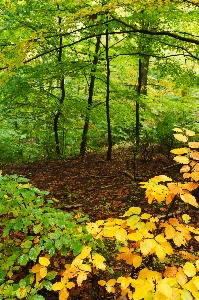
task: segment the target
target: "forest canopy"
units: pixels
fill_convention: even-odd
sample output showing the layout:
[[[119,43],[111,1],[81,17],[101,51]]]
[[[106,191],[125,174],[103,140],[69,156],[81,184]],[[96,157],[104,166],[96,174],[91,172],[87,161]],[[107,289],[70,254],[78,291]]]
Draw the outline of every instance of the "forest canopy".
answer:
[[[1,127],[0,160],[4,162],[22,161],[32,161],[43,158],[62,157],[79,153],[83,155],[88,152],[107,148],[107,160],[111,159],[112,146],[127,143],[142,145],[143,143],[165,145],[170,145],[173,126],[190,127],[198,133],[198,74],[199,46],[198,11],[199,5],[197,1],[176,0],[172,1],[139,1],[102,1],[63,1],[1,1],[0,16],[0,93]]]

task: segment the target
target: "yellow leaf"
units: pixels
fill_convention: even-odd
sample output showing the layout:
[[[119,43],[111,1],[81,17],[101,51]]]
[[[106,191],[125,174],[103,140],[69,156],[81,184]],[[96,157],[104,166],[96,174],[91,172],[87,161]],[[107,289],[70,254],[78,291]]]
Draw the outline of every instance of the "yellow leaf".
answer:
[[[66,284],[66,288],[70,289],[76,286],[75,285],[73,282],[67,282]]]
[[[47,267],[50,263],[49,259],[45,257],[39,257],[39,263],[43,266]]]
[[[118,281],[116,282],[121,284],[121,288],[122,290],[127,289],[129,285],[133,282],[133,279],[130,277],[120,277],[116,280]]]
[[[34,274],[35,273],[40,272],[40,270],[42,266],[39,264],[37,264],[33,266],[31,270]]]
[[[155,240],[151,239],[145,239],[145,240],[140,242],[140,249],[143,255],[145,255],[149,254],[152,250],[153,249],[155,248],[156,244],[157,244]]]
[[[173,239],[175,235],[176,231],[175,230],[171,225],[167,224],[166,223],[165,230],[165,234],[167,239]]]
[[[138,241],[142,239],[143,237],[142,233],[137,231],[138,232],[128,234],[127,236],[128,240],[134,241]]]
[[[162,280],[158,283],[157,282],[156,291],[161,293],[167,297],[169,298],[167,299],[172,298],[172,288],[167,282],[167,278],[166,278]]]
[[[196,276],[192,278],[192,280],[194,284],[197,288],[199,291],[199,276]]]
[[[187,261],[183,267],[184,273],[189,277],[194,277],[196,273],[196,269],[194,265],[192,263],[188,262]]]
[[[188,214],[183,214],[182,217],[183,221],[187,224],[190,222],[191,218]]]
[[[185,154],[186,152],[186,155],[189,151],[189,148],[177,148],[170,151],[170,152],[174,154],[179,154],[177,155]]]
[[[165,271],[164,272],[164,277],[175,278],[177,272],[177,268],[174,266],[172,267],[167,267]]]
[[[39,271],[38,273],[37,271],[36,276],[36,282],[39,282],[42,278]]]
[[[185,129],[186,135],[189,136],[194,136],[195,134],[195,132],[187,129]]]
[[[177,139],[179,141],[183,142],[187,142],[188,140],[188,138],[182,134],[174,134],[175,139]]]
[[[121,229],[117,229],[115,233],[115,236],[118,241],[123,242],[125,241],[127,237],[127,233],[125,229],[123,228],[119,228]]]
[[[65,282],[57,282],[53,284],[51,288],[51,290],[56,291],[58,291],[65,287]]]
[[[59,293],[59,300],[64,300],[68,299],[69,295],[69,293],[65,287],[61,289]]]
[[[77,282],[78,286],[81,286],[82,282],[87,279],[87,273],[83,272],[80,272],[77,277]]]
[[[106,283],[110,286],[111,286],[115,285],[116,281],[115,279],[111,279]]]
[[[40,275],[43,279],[47,274],[47,268],[46,267],[42,267],[40,270]]]
[[[151,218],[151,215],[147,213],[144,213],[141,215],[141,219],[147,219]]]
[[[179,163],[186,164],[186,166],[189,162],[189,159],[187,157],[183,156],[178,156],[174,157],[174,160]]]
[[[86,264],[82,264],[78,265],[78,268],[83,271],[90,272],[91,272],[91,266]]]
[[[194,207],[198,207],[198,204],[195,197],[189,193],[185,194],[180,195],[180,198],[186,203],[188,203],[194,206]]]
[[[142,262],[142,257],[140,255],[136,255],[133,260],[133,266],[136,268],[140,267],[140,266]]]
[[[122,247],[117,250],[120,252],[129,253],[130,251],[131,250],[127,247]]]
[[[90,255],[91,249],[92,248],[88,246],[84,246],[80,254],[75,258],[80,259],[82,260],[86,258]]]
[[[199,142],[189,142],[188,144],[190,148],[194,148],[195,149],[199,148]]]
[[[173,180],[169,177],[165,175],[159,175],[152,178],[153,181],[153,179],[158,181],[156,182],[162,182],[171,181]]]
[[[173,128],[172,130],[176,132],[181,132],[182,134],[183,130],[179,128]]]
[[[182,286],[184,286],[184,283],[185,285],[187,281],[187,277],[182,268],[178,268],[178,271],[176,275],[176,279],[178,283]]]
[[[181,232],[177,232],[176,230],[175,237],[174,235],[173,240],[176,246],[180,247],[181,245],[185,244],[184,236]]]
[[[191,178],[195,181],[199,181],[199,172],[198,171],[196,172],[197,171],[191,173]]]
[[[123,216],[123,217],[128,216],[130,216],[134,214],[139,215],[141,212],[141,208],[139,207],[132,207],[126,212],[125,213]]]
[[[199,160],[199,153],[195,151],[194,151],[190,153],[190,158],[194,159],[195,160]]]
[[[190,171],[190,166],[189,165],[185,165],[180,169],[180,173],[185,173]]]
[[[92,261],[94,266],[98,269],[104,270],[106,269],[106,265],[104,263],[105,259],[102,255],[95,253],[93,257],[93,260]]]
[[[166,241],[166,239],[160,234],[156,236],[155,239],[158,243],[165,243]]]
[[[98,284],[101,286],[105,286],[106,285],[106,281],[102,280],[98,281]]]

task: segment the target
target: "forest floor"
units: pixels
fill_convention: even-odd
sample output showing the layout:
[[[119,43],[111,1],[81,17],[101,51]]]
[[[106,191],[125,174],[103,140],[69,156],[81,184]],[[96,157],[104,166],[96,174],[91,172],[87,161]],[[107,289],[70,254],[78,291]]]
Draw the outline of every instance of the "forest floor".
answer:
[[[136,179],[134,176],[135,165],[133,160],[133,156],[129,149],[122,148],[114,151],[111,162],[106,161],[106,153],[100,154],[88,153],[83,159],[79,156],[68,159],[64,161],[42,162],[30,163],[24,164],[24,163],[8,165],[0,165],[0,169],[2,169],[4,174],[16,174],[30,179],[30,183],[42,190],[47,190],[50,192],[49,197],[53,197],[59,200],[58,206],[67,211],[70,211],[75,209],[80,210],[89,215],[91,221],[113,217],[119,217],[132,206],[140,206],[143,212],[153,213],[155,212],[160,213],[159,208],[148,204],[145,198],[145,191],[140,186],[139,181],[147,181],[154,176],[163,174],[171,177],[174,181],[181,180],[182,176],[179,172],[180,166],[176,165],[172,157],[168,158],[163,153],[154,153],[148,161],[143,161],[141,157],[136,163]],[[91,294],[92,287],[83,286],[81,290],[79,288],[71,295],[70,300],[80,299],[84,300],[99,299]],[[108,294],[100,299],[123,299],[109,294]],[[50,300],[58,299],[56,295],[46,296]],[[164,211],[164,207],[160,208]]]

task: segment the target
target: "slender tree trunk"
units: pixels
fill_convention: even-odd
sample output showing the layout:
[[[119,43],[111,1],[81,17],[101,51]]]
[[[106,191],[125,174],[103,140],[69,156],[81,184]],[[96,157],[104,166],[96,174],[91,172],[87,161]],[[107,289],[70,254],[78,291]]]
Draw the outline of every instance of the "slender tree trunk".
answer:
[[[139,59],[139,66],[138,85],[138,94],[141,95],[147,95],[147,83],[148,75],[149,61],[150,57],[147,55],[142,55],[142,58]],[[140,138],[140,125],[139,110],[140,106],[139,101],[138,99],[136,102],[136,145],[139,146]]]
[[[93,97],[95,81],[95,72],[97,67],[98,61],[98,55],[100,47],[101,36],[98,36],[97,39],[95,49],[95,53],[92,65],[90,82],[89,86],[89,90],[88,103],[85,120],[82,136],[82,139],[80,149],[80,154],[83,155],[86,153],[87,140],[87,136],[89,125],[90,112],[92,107],[93,101]]]
[[[108,142],[107,157],[107,161],[109,161],[111,160],[112,146],[112,137],[111,130],[110,113],[109,101],[110,99],[110,68],[109,51],[109,44],[108,40],[109,36],[108,27],[106,30],[106,56],[107,74],[107,80],[106,85],[107,89],[106,94],[106,114],[107,118],[108,136]]]
[[[56,154],[59,155],[61,154],[60,147],[59,138],[58,127],[58,123],[61,113],[61,109],[59,108],[54,117],[54,131],[56,147],[55,146],[56,152]],[[65,98],[65,90],[64,81],[64,77],[63,75],[60,81],[60,84],[61,96],[59,100],[60,107],[63,103]],[[58,54],[58,62],[61,63],[62,59],[62,46],[63,42],[62,38],[61,27],[60,29],[59,47]],[[58,17],[58,22],[60,26],[61,24],[61,19],[62,18]],[[59,11],[59,7],[57,4],[58,9]]]

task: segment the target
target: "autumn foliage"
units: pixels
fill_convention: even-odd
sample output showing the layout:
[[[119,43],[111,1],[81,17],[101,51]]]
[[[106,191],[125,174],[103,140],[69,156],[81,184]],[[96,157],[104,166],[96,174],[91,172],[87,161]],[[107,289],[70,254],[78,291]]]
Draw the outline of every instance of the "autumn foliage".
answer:
[[[4,262],[8,266],[1,271],[0,299],[45,299],[39,291],[44,288],[48,290],[58,292],[60,300],[69,299],[71,289],[80,286],[94,274],[98,276],[98,285],[109,293],[116,293],[120,290],[122,296],[127,299],[142,300],[199,299],[199,256],[197,250],[192,246],[193,242],[197,245],[199,241],[199,229],[190,223],[191,217],[181,209],[191,204],[197,211],[198,203],[192,193],[198,187],[199,175],[199,142],[189,141],[194,136],[194,132],[189,130],[174,128],[174,137],[179,141],[186,143],[186,147],[179,148],[171,151],[175,156],[174,160],[181,164],[182,182],[173,182],[171,178],[164,175],[155,176],[147,182],[141,182],[141,187],[145,189],[148,203],[157,203],[160,207],[165,204],[168,209],[162,214],[153,215],[142,212],[140,207],[132,207],[119,218],[112,218],[105,220],[99,220],[92,223],[84,216],[76,214],[68,214],[63,223],[64,213],[59,211],[52,214],[52,208],[45,208],[41,204],[40,209],[51,219],[46,227],[44,219],[32,218],[32,223],[27,223],[28,231],[24,232],[23,221],[20,230],[25,234],[23,242],[26,246],[13,261],[15,262],[9,265],[10,257],[14,255],[5,245],[3,249],[7,256]],[[128,266],[128,273],[117,275],[109,264],[111,255],[115,261],[121,261]],[[29,263],[33,262],[26,277],[16,282],[14,278],[14,269],[18,266],[23,266]],[[53,264],[58,250],[64,259],[64,268],[58,272],[53,268]],[[5,217],[15,225],[9,229],[3,231],[4,238],[17,229],[13,211],[11,209],[10,215]],[[4,203],[11,195],[3,194]],[[41,196],[37,196],[40,204],[43,203]],[[26,210],[22,208],[19,213],[25,214]],[[28,189],[27,183],[25,187],[21,183],[21,188]],[[107,244],[108,240],[111,244],[111,251]]]

